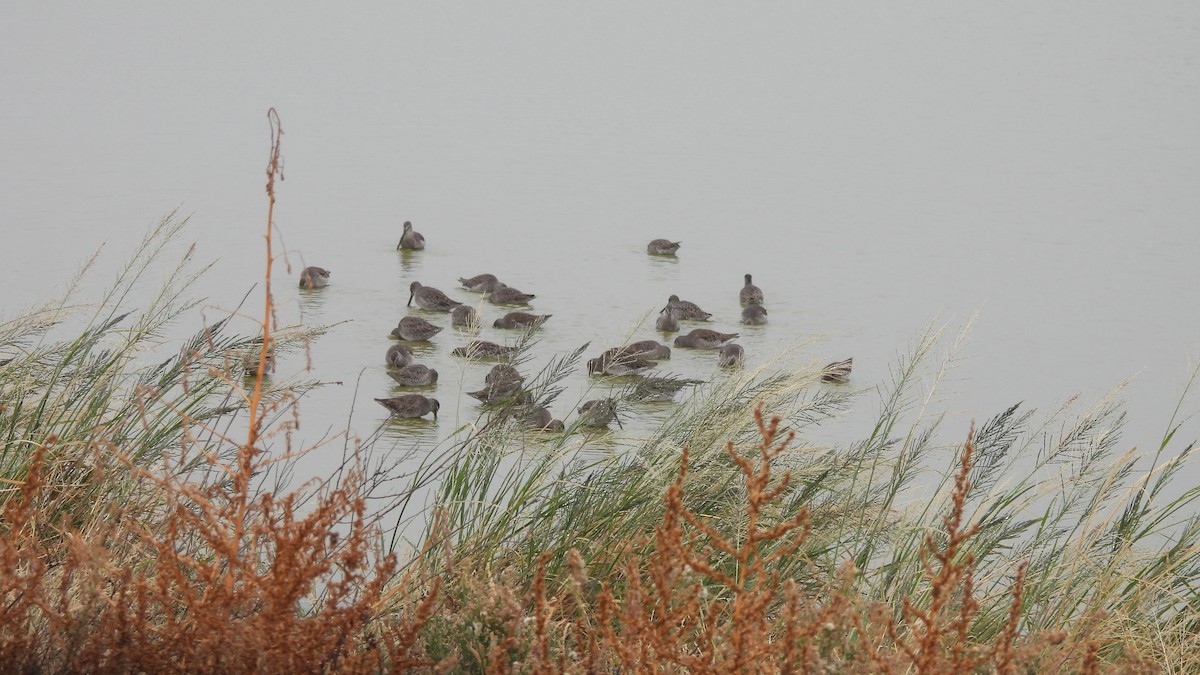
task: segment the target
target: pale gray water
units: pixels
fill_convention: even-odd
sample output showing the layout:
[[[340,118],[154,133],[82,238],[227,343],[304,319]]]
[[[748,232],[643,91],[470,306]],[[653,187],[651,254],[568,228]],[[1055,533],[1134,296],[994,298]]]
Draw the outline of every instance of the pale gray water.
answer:
[[[1128,445],[1152,446],[1162,434],[1200,337],[1194,278],[1200,243],[1200,6],[1193,3],[992,3],[925,2],[755,6],[668,4],[430,6],[412,3],[350,8],[298,7],[293,3],[59,8],[44,3],[8,7],[0,27],[0,236],[5,317],[54,292],[91,250],[108,241],[99,283],[150,223],[175,207],[191,215],[198,260],[221,259],[199,292],[210,298],[209,319],[232,307],[261,275],[267,107],[276,106],[284,120],[286,172],[276,218],[295,267],[277,277],[282,319],[344,323],[313,349],[315,376],[346,383],[326,388],[305,403],[305,434],[344,425],[356,383],[360,390],[353,430],[365,436],[384,418],[370,398],[392,392],[382,359],[414,278],[465,300],[454,279],[488,271],[537,297],[532,311],[553,314],[537,351],[544,359],[592,340],[589,356],[632,337],[653,337],[652,317],[637,331],[634,324],[675,292],[716,314],[715,329],[738,329],[737,292],[747,271],[765,291],[771,325],[742,331],[750,367],[801,339],[828,338],[793,355],[798,363],[855,357],[854,381],[861,386],[887,381],[889,366],[935,316],[955,327],[982,310],[965,357],[936,408],[982,419],[1017,401],[1046,410],[1078,391],[1091,401],[1130,376]],[[466,340],[447,330],[425,361],[441,370],[442,423],[394,426],[403,443],[435,439],[477,414],[472,402],[453,393],[480,385],[486,366],[464,368],[447,353]],[[305,263],[332,269],[331,286],[317,294],[298,292],[294,280]],[[711,378],[714,354],[677,354],[667,371]],[[427,236],[429,250],[404,257],[394,251],[405,218]],[[685,241],[677,261],[648,258],[643,246],[655,236]],[[553,412],[569,416],[586,383],[581,374]],[[867,395],[844,424],[868,420],[877,404]],[[487,306],[487,326],[501,313]]]

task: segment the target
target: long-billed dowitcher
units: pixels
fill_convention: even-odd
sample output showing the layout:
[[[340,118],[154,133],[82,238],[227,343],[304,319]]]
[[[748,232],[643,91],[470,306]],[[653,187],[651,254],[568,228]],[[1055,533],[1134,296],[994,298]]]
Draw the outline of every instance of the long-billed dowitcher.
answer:
[[[541,406],[531,406],[517,414],[521,423],[525,428],[534,430],[557,431],[562,431],[565,427],[564,423],[560,420],[554,418],[549,410]]]
[[[414,358],[411,349],[404,345],[394,344],[388,348],[385,358],[386,363],[389,367],[398,368],[402,368],[411,364]]]
[[[630,400],[643,402],[654,401],[672,401],[675,395],[685,387],[703,384],[702,380],[673,377],[648,377],[639,381],[633,388],[630,394]]]
[[[657,366],[656,362],[641,358],[622,356],[611,356],[607,353],[599,357],[588,360],[587,365],[589,375],[596,375],[600,374],[617,376],[634,375]]]
[[[751,274],[744,274],[744,285],[740,290],[739,298],[742,305],[758,304],[762,305],[764,300],[762,290],[753,284]]]
[[[533,398],[526,392],[522,391],[522,386],[524,379],[516,369],[510,366],[501,364],[493,367],[485,378],[485,385],[480,391],[468,392],[468,395],[486,404],[500,402],[512,399],[520,403],[529,402]]]
[[[478,313],[474,307],[465,304],[461,304],[453,308],[451,315],[451,325],[457,327],[471,329],[475,328],[479,325]]]
[[[485,386],[484,388],[473,392],[466,393],[486,405],[510,404],[517,405],[527,405],[533,402],[533,398],[530,393],[519,387],[512,389],[490,386]]]
[[[496,384],[504,382],[515,382],[519,384],[523,382],[525,378],[521,375],[517,369],[507,364],[497,364],[491,368],[489,372],[485,377],[485,382],[489,384]]]
[[[732,343],[722,346],[719,355],[719,365],[722,367],[733,367],[740,366],[744,358],[744,351],[743,347],[735,343]]]
[[[700,349],[717,349],[727,342],[740,336],[736,333],[722,333],[707,329],[694,329],[686,335],[677,337],[674,342],[675,347],[682,347]]]
[[[301,273],[299,283],[299,288],[312,289],[321,288],[327,285],[330,272],[326,269],[314,266],[310,266],[305,268]]]
[[[398,244],[397,249],[421,250],[425,248],[425,239],[422,234],[414,230],[411,222],[405,221],[403,225],[403,229],[402,236]]]
[[[622,426],[616,412],[616,401],[610,398],[585,401],[578,409],[580,425],[602,428],[615,421]]]
[[[261,360],[262,363],[264,376],[274,372],[276,367],[276,353],[273,345],[269,348],[264,358],[260,347],[252,347],[240,353],[240,360],[244,376],[252,378],[257,376]]]
[[[485,273],[468,278],[459,278],[458,281],[468,291],[484,293],[492,292],[504,285],[494,275]]]
[[[374,399],[384,407],[394,416],[406,418],[418,418],[432,412],[435,421],[440,405],[439,400],[417,394],[407,394],[401,396],[386,398],[378,398]]]
[[[410,297],[407,305],[411,306],[414,300],[421,309],[433,311],[451,311],[462,303],[451,299],[438,289],[423,285],[418,281],[413,281],[410,286]]]
[[[853,357],[845,360],[830,363],[823,367],[821,377],[822,381],[834,383],[843,383],[847,382],[853,366]]]
[[[707,321],[713,314],[704,311],[697,305],[689,301],[682,300],[676,295],[671,295],[668,301],[667,310],[672,310],[678,319],[692,321]]]
[[[666,239],[653,239],[647,246],[647,253],[654,255],[675,255],[682,242],[672,242]]]
[[[671,357],[671,349],[666,345],[654,340],[641,340],[610,351],[612,351],[616,354],[632,357],[638,357],[653,360],[669,360]]]
[[[747,325],[764,325],[768,323],[767,310],[759,303],[750,303],[742,311],[741,323]]]
[[[675,332],[679,330],[679,318],[675,309],[668,305],[659,314],[656,320],[656,329],[662,332]]]
[[[405,316],[399,322],[398,326],[391,331],[392,335],[403,340],[416,341],[427,341],[443,329],[422,318],[414,316]]]
[[[527,294],[515,288],[504,285],[500,286],[487,294],[487,300],[494,304],[524,305],[536,297],[534,294]]]
[[[456,356],[479,359],[509,359],[518,352],[516,347],[503,346],[489,341],[476,340],[463,347],[455,348],[451,353]]]
[[[539,327],[553,315],[536,315],[524,312],[511,312],[493,322],[494,327],[504,329],[527,329]]]
[[[396,382],[402,386],[424,386],[436,384],[438,377],[437,371],[422,364],[412,364],[388,373]]]

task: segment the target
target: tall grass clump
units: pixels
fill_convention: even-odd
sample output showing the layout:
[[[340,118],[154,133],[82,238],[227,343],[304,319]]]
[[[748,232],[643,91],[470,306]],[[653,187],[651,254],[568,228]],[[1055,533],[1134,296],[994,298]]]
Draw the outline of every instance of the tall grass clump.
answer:
[[[1025,659],[1042,647],[1057,660],[1081,667],[1089,652],[1096,663],[1162,663],[1169,672],[1185,672],[1200,665],[1193,651],[1198,601],[1194,586],[1200,558],[1196,487],[1166,498],[1193,446],[1170,452],[1176,422],[1149,459],[1118,449],[1122,414],[1113,394],[1078,414],[1070,404],[1044,417],[1017,404],[983,422],[967,446],[942,445],[935,440],[945,417],[933,413],[939,381],[952,369],[966,331],[941,352],[942,330],[930,328],[895,367],[891,386],[880,389],[880,413],[863,440],[834,446],[813,445],[804,439],[846,406],[854,393],[816,386],[819,371],[765,369],[701,389],[653,433],[622,454],[600,457],[589,454],[587,438],[569,434],[533,450],[508,426],[488,427],[458,448],[435,501],[440,518],[424,535],[433,561],[462,573],[457,590],[448,590],[467,616],[480,609],[471,596],[510,593],[509,609],[484,612],[491,616],[531,616],[535,608],[521,601],[542,586],[577,606],[595,608],[606,580],[612,608],[654,576],[648,569],[632,572],[628,561],[654,561],[663,543],[650,534],[672,517],[668,510],[691,513],[707,538],[742,545],[752,524],[778,529],[805,512],[805,537],[787,544],[758,542],[773,574],[788,581],[815,607],[827,608],[841,598],[862,610],[852,633],[879,637],[876,647],[912,664],[924,663],[905,650],[918,642],[933,650],[949,633],[928,637],[929,618],[914,608],[946,605],[945,593],[966,599],[970,616],[947,629],[979,659],[985,646],[1005,641]],[[744,506],[750,490],[740,464],[727,450],[727,442],[752,443],[762,432],[749,412],[759,405],[776,411],[797,442],[772,456],[772,464],[789,478],[752,517]],[[527,644],[499,625],[457,633],[439,617],[433,622],[467,654],[485,654],[498,644]],[[959,570],[936,584],[931,560]],[[571,581],[573,564],[588,569],[591,583]],[[785,606],[777,596],[768,614],[776,616]],[[661,498],[679,486],[673,508]],[[1018,650],[1015,636],[1038,636]],[[882,668],[858,642],[859,656]],[[956,513],[953,528],[943,519]]]
[[[69,313],[67,301],[4,325],[11,353],[1,371],[4,489],[0,507],[0,660],[10,672],[377,672],[433,664],[413,649],[436,594],[436,581],[420,580],[425,599],[395,602],[396,589],[417,587],[416,578],[397,579],[397,559],[379,553],[377,518],[365,509],[371,479],[362,463],[352,456],[336,481],[283,492],[270,489],[264,479],[304,453],[285,440],[294,423],[296,388],[278,386],[265,374],[276,351],[306,333],[276,330],[269,282],[272,254],[270,210],[266,229],[267,277],[263,317],[253,338],[228,336],[226,320],[207,327],[165,360],[144,358],[168,323],[193,306],[181,293],[195,278],[176,269],[157,298],[135,313],[118,308],[182,222],[170,216],[154,230],[113,291],[102,297],[78,338],[56,341],[48,332]],[[272,110],[272,150],[267,172],[267,193],[273,206],[279,169],[280,125]]]

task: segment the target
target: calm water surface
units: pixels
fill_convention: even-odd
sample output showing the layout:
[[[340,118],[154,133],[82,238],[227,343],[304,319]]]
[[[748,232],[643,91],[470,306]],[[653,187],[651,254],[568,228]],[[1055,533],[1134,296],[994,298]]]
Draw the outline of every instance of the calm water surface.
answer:
[[[286,171],[275,217],[293,269],[277,268],[281,320],[338,324],[312,351],[313,376],[331,382],[303,402],[304,433],[310,441],[347,425],[365,437],[385,419],[371,398],[394,393],[382,360],[414,279],[476,303],[454,280],[488,271],[537,296],[532,311],[552,314],[528,370],[590,341],[589,355],[631,339],[654,337],[653,315],[673,292],[714,312],[713,329],[740,330],[751,368],[801,343],[783,361],[798,366],[854,356],[857,386],[888,382],[890,366],[931,320],[959,326],[981,311],[972,339],[933,409],[953,412],[952,438],[960,438],[970,417],[984,418],[1017,401],[1046,411],[1078,391],[1089,401],[1130,377],[1128,445],[1154,446],[1166,425],[1200,338],[1195,282],[1200,235],[1200,4],[1024,3],[985,6],[925,1],[756,7],[535,4],[436,8],[412,3],[351,9],[305,8],[287,4],[57,8],[47,4],[10,7],[0,31],[0,197],[5,317],[54,293],[89,252],[108,242],[95,282],[103,284],[146,227],[174,207],[189,215],[198,260],[220,259],[200,288],[209,320],[231,309],[261,276],[267,107],[276,106],[284,120]],[[479,413],[458,391],[480,387],[487,365],[465,365],[448,354],[468,339],[448,329],[420,359],[440,370],[441,421],[388,425],[398,447],[432,443]],[[747,271],[765,291],[771,324],[762,328],[740,328],[737,292]],[[678,351],[663,371],[713,379],[715,355]],[[878,405],[869,393],[830,434],[858,437]],[[317,293],[298,291],[293,282],[305,263],[332,269],[331,286]],[[598,395],[578,373],[552,412],[569,418],[580,400]],[[429,250],[409,255],[393,250],[406,218],[428,237]],[[644,244],[657,236],[685,241],[677,260],[647,257]],[[669,412],[658,406],[631,423],[635,435]],[[512,335],[489,327],[502,311],[487,305],[483,339]],[[280,364],[296,373],[303,357]],[[326,469],[318,452],[308,470]]]

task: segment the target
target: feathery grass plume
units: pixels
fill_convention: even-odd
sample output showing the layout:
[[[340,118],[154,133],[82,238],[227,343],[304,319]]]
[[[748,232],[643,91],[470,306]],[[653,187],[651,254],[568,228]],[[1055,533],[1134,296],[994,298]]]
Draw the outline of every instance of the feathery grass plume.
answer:
[[[847,561],[866,561],[857,571],[852,596],[844,600],[857,606],[880,602],[866,626],[887,659],[906,659],[897,655],[895,641],[872,627],[890,621],[903,639],[908,623],[903,608],[928,606],[934,589],[923,578],[929,538],[943,548],[948,542],[940,515],[958,510],[965,533],[954,545],[972,557],[971,570],[960,570],[963,583],[969,575],[969,621],[961,617],[952,629],[959,643],[972,645],[971,658],[982,658],[987,645],[1008,645],[1000,663],[1024,663],[1051,652],[1064,663],[1078,663],[1081,654],[1057,649],[1069,634],[1076,641],[1101,636],[1099,655],[1109,663],[1141,663],[1147,655],[1163,651],[1114,639],[1116,612],[1157,617],[1163,607],[1178,620],[1193,615],[1194,596],[1185,589],[1198,551],[1194,544],[1199,520],[1179,515],[1195,512],[1195,495],[1157,506],[1147,520],[1163,527],[1147,530],[1137,545],[1141,549],[1169,529],[1163,556],[1126,549],[1103,576],[1063,565],[1070,560],[1078,566],[1078,547],[1086,541],[1116,541],[1101,525],[1126,510],[1123,502],[1159,489],[1159,477],[1171,478],[1177,459],[1152,469],[1135,489],[1128,456],[1111,461],[1120,410],[1108,400],[1054,434],[1066,407],[1034,429],[1035,413],[1012,406],[981,426],[973,441],[966,492],[955,502],[958,471],[946,472],[933,488],[917,479],[929,474],[929,460],[946,455],[961,468],[962,445],[948,453],[934,444],[940,416],[926,422],[939,383],[965,338],[962,334],[934,367],[932,380],[924,377],[941,329],[930,328],[901,362],[892,388],[883,391],[882,413],[865,441],[831,449],[800,445],[774,458],[792,476],[777,502],[762,508],[761,518],[781,518],[804,507],[808,512],[808,534],[798,553],[775,560],[773,571],[792,580],[801,597],[837,599],[831,588],[842,588]],[[456,543],[480,570],[503,570],[515,594],[525,598],[543,565],[547,580],[568,575],[571,556],[600,580],[627,579],[629,559],[650,559],[656,548],[644,538],[665,515],[659,497],[678,476],[679,448],[690,447],[683,505],[718,535],[735,542],[745,517],[735,508],[744,494],[717,438],[723,433],[744,444],[750,431],[737,418],[760,399],[781,407],[792,431],[805,432],[847,405],[850,394],[811,390],[819,371],[747,373],[700,389],[659,428],[622,454],[600,458],[585,455],[586,443],[569,435],[525,454],[514,449],[524,444],[475,436],[463,447],[478,449],[455,460],[453,490],[442,490],[437,505],[453,515]],[[1149,584],[1128,584],[1146,604],[1135,607],[1114,585],[1115,572],[1139,569]],[[583,598],[572,607],[596,601],[598,581],[578,585]],[[613,585],[614,599],[640,592],[632,580]],[[1037,472],[1025,476],[1028,450],[1037,450]],[[1039,635],[1016,646],[1012,636]],[[1053,584],[1063,584],[1069,592],[1059,595]],[[865,650],[855,654],[873,664]]]
[[[133,312],[122,309],[133,289],[181,231],[186,219],[177,219],[172,212],[150,230],[117,279],[94,306],[73,301],[83,283],[73,283],[68,293],[49,308],[13,318],[0,326],[11,351],[0,374],[0,478],[14,485],[23,481],[35,440],[53,434],[58,440],[48,458],[47,489],[58,495],[59,514],[49,514],[54,522],[66,517],[72,527],[104,526],[116,503],[123,506],[121,513],[136,518],[140,510],[152,509],[156,501],[143,502],[125,465],[97,449],[104,445],[116,446],[136,466],[152,466],[167,456],[176,457],[179,473],[197,469],[197,456],[184,459],[179,454],[190,434],[206,431],[206,425],[229,423],[238,411],[246,411],[246,401],[232,394],[229,385],[234,377],[228,365],[260,341],[229,334],[227,319],[218,321],[194,334],[181,349],[168,349],[160,335],[196,305],[184,292],[208,267],[190,268],[190,249],[168,273],[156,294]],[[320,331],[293,331],[286,344],[314,335]],[[80,325],[74,338],[57,334]],[[0,488],[0,503],[12,492]]]
[[[0,520],[0,662],[27,672],[183,672],[373,672],[435,666],[417,650],[421,630],[435,610],[439,583],[409,574],[396,580],[397,560],[377,552],[378,517],[365,511],[371,482],[357,453],[337,481],[282,494],[265,489],[261,478],[304,453],[287,445],[286,432],[294,426],[294,392],[273,389],[262,367],[277,340],[269,282],[272,230],[268,214],[268,281],[260,337],[245,343],[221,335],[224,321],[209,327],[165,362],[143,366],[133,357],[184,304],[170,285],[123,334],[113,332],[127,317],[114,308],[126,297],[127,289],[106,294],[103,314],[71,342],[40,341],[3,366],[6,486]],[[257,345],[260,362],[249,390],[223,363],[232,353]],[[280,124],[271,110],[272,144],[267,193],[272,202],[279,165]],[[398,605],[391,600],[395,589],[419,587],[415,599]],[[267,444],[283,434],[286,448],[269,454]],[[240,428],[233,425],[243,411],[248,419]]]

